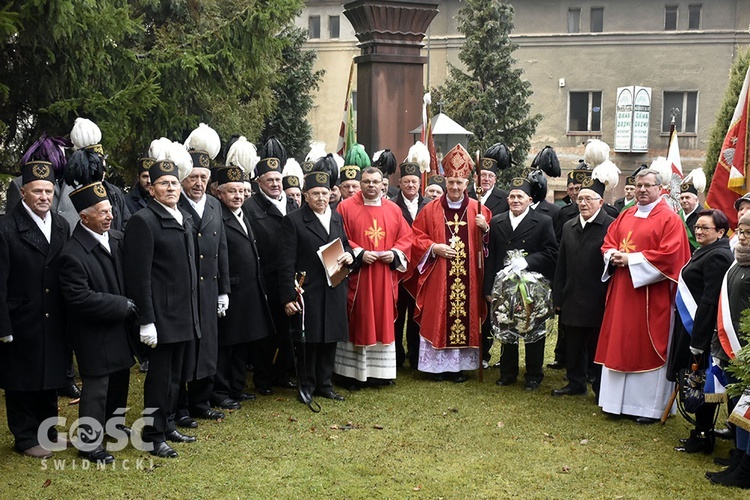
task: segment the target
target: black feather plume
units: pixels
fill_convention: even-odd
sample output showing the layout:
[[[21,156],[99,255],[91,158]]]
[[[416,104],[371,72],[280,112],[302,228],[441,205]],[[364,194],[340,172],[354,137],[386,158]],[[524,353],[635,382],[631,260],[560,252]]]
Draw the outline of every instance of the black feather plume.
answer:
[[[531,196],[534,203],[537,203],[545,199],[547,194],[547,180],[542,170],[536,169],[528,173],[528,178],[531,184]]]
[[[545,146],[536,156],[532,162],[531,167],[536,169],[540,169],[550,177],[559,177],[561,174],[560,164],[556,154],[553,148],[549,146]]]
[[[315,172],[325,172],[329,174],[330,178],[329,183],[329,187],[332,188],[336,184],[338,180],[339,172],[338,166],[332,154],[328,153],[325,157],[323,157],[317,160],[314,165],[312,171]]]
[[[373,165],[380,169],[384,176],[389,176],[395,173],[398,165],[398,162],[395,156],[390,149],[384,149],[375,163],[373,161]]]
[[[92,150],[80,149],[72,154],[69,159],[65,168],[64,178],[66,183],[71,186],[83,186],[103,179],[104,167],[102,156]]]
[[[231,147],[239,138],[241,134],[233,134],[224,145],[221,151],[222,156],[221,161],[222,164],[226,165],[226,161],[227,155]]]
[[[273,158],[278,158],[282,167],[286,164],[288,158],[286,150],[282,143],[273,136],[271,136],[264,145],[260,153],[260,159]]]
[[[497,163],[499,170],[504,170],[510,167],[512,163],[512,155],[506,146],[502,143],[496,143],[488,148],[484,153],[484,157],[494,159]]]

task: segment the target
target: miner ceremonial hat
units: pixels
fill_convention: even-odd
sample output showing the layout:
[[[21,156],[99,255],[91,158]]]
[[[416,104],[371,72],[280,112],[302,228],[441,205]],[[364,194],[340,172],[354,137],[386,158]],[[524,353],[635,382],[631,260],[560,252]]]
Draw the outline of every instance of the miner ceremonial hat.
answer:
[[[224,166],[219,168],[215,171],[215,175],[214,180],[220,185],[233,182],[244,182],[245,175],[241,167],[235,166]]]
[[[22,184],[24,185],[30,182],[38,180],[43,180],[55,183],[55,177],[51,162],[39,160],[30,160],[22,168]]]
[[[265,158],[260,160],[256,165],[256,176],[260,177],[261,176],[269,172],[276,172],[281,173],[281,169],[282,167],[279,159],[274,157],[270,158]]]
[[[142,157],[137,160],[138,172],[139,175],[144,172],[148,171],[155,161],[155,158],[151,157]]]
[[[104,200],[108,200],[108,196],[104,185],[100,182],[95,182],[79,188],[70,193],[69,197],[75,209],[78,213]]]
[[[154,184],[158,178],[162,176],[169,175],[173,176],[179,180],[178,169],[175,163],[171,160],[164,159],[155,161],[149,170],[150,179],[152,184]]]
[[[509,168],[512,162],[511,154],[507,147],[502,143],[496,143],[487,149],[480,161],[481,170],[485,171],[489,171],[499,176],[500,171]]]
[[[442,163],[445,175],[446,178],[451,177],[468,178],[473,169],[474,165],[470,155],[460,143],[445,154]]]
[[[420,167],[417,163],[411,162],[404,162],[399,166],[400,173],[400,177],[409,176],[415,176],[420,177]]]
[[[528,178],[520,177],[516,177],[511,180],[510,191],[516,190],[520,190],[527,194],[528,196],[532,196],[532,187],[531,183]]]
[[[586,178],[591,176],[591,171],[586,168],[579,168],[568,172],[567,179],[567,184],[582,184]]]
[[[282,178],[282,189],[286,190],[290,188],[301,188],[299,178],[294,175],[290,175]]]
[[[193,164],[193,168],[201,168],[210,169],[210,157],[208,152],[203,150],[191,150],[189,151]]]
[[[357,181],[361,181],[361,170],[359,166],[355,165],[345,165],[340,169],[339,176],[339,183],[351,180]]]
[[[581,182],[581,189],[588,189],[593,191],[597,193],[602,198],[605,191],[606,186],[603,182],[590,176],[588,176]]]
[[[319,171],[313,171],[305,176],[304,185],[306,191],[318,187],[323,187],[327,189],[331,189],[330,180],[330,176],[327,172]]]
[[[436,185],[440,186],[444,191],[446,187],[445,184],[445,177],[441,175],[432,175],[428,180],[427,186],[428,185]]]

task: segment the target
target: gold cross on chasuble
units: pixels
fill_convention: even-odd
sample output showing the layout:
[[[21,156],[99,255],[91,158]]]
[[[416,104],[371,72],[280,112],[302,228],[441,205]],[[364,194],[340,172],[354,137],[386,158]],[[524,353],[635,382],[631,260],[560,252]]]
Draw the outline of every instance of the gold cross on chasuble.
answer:
[[[385,238],[385,229],[379,226],[377,219],[373,219],[372,226],[365,231],[365,235],[368,237],[375,247],[378,247],[380,240]]]

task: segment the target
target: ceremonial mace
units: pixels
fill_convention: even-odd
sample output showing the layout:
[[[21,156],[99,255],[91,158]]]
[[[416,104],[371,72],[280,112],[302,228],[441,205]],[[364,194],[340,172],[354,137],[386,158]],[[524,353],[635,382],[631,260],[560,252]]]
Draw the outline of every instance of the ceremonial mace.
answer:
[[[479,206],[478,213],[482,214],[483,203],[482,198],[484,193],[481,182],[481,170],[480,153],[478,149],[476,152],[476,174],[478,182],[475,189]],[[483,357],[483,341],[482,326],[480,321],[480,334],[479,353],[480,357],[479,374],[479,382],[483,384],[483,366],[484,362]],[[478,251],[478,265],[480,273],[482,273],[483,265],[483,232],[480,228],[480,243]],[[483,295],[480,300],[484,300]]]

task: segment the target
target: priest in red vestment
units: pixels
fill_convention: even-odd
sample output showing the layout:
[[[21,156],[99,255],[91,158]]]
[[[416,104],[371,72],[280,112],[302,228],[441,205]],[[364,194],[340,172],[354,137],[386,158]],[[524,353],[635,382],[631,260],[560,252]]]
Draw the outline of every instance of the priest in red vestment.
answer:
[[[399,278],[407,269],[413,237],[411,229],[401,214],[401,209],[393,202],[382,196],[382,172],[374,167],[365,167],[361,177],[361,190],[340,203],[337,208],[343,219],[344,228],[359,265],[359,270],[349,276],[348,306],[349,322],[349,341],[338,343],[334,366],[334,373],[359,381],[379,384],[388,383],[396,378],[396,357],[394,327]]]
[[[415,320],[420,326],[420,340],[418,370],[433,374],[436,380],[449,379],[459,383],[466,380],[463,370],[478,369],[480,360],[479,347],[481,339],[481,326],[487,312],[486,303],[483,296],[483,275],[482,264],[488,240],[490,210],[468,196],[466,190],[474,163],[466,150],[459,144],[445,155],[442,162],[446,179],[446,194],[426,205],[418,215],[412,227],[414,236],[407,288],[416,299]]]
[[[635,181],[637,205],[627,209],[610,225],[602,247],[605,266],[603,281],[611,277],[595,359],[596,363],[603,365],[599,404],[606,413],[631,415],[639,423],[653,423],[663,414],[672,390],[672,384],[666,380],[666,363],[677,282],[681,268],[690,260],[690,247],[682,220],[660,197],[661,177],[656,170],[644,169],[637,173]]]

